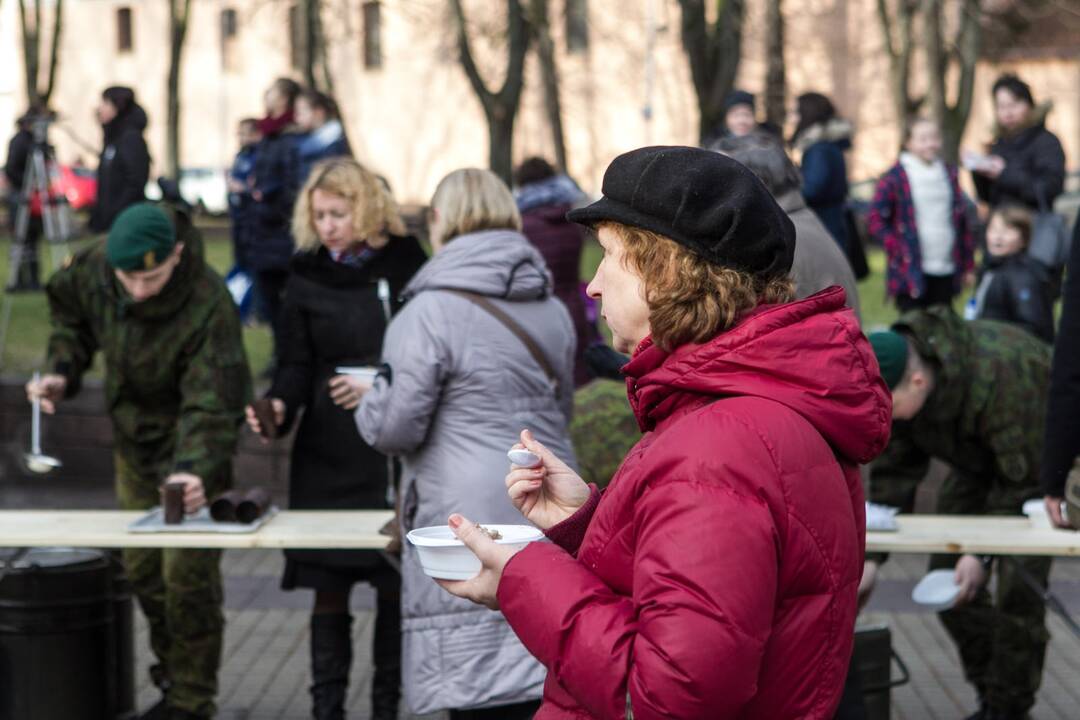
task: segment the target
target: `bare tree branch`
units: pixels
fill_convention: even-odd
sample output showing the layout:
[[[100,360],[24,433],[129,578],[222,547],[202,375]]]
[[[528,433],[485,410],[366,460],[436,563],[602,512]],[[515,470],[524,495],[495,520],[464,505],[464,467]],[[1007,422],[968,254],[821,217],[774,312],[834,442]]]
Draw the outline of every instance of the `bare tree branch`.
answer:
[[[537,50],[543,85],[546,112],[552,134],[556,164],[564,172],[567,167],[567,154],[559,93],[559,79],[553,40],[551,35],[548,0],[530,0],[529,9],[529,20]]]
[[[63,14],[64,0],[56,0],[54,23],[50,47],[50,54],[49,67],[46,87],[42,95],[42,102],[47,106],[55,89],[59,55],[59,50],[61,42],[63,23]]]
[[[191,0],[169,0],[170,19],[169,24],[170,50],[170,62],[167,83],[167,145],[166,174],[171,178],[178,181],[180,173],[180,99],[179,95],[183,48],[190,18]]]
[[[681,11],[681,38],[683,50],[687,57],[699,107],[699,135],[703,141],[723,120],[723,103],[728,93],[732,90],[741,56],[742,26],[745,13],[745,0],[718,0],[718,11],[715,23],[709,23],[704,0],[679,0]]]

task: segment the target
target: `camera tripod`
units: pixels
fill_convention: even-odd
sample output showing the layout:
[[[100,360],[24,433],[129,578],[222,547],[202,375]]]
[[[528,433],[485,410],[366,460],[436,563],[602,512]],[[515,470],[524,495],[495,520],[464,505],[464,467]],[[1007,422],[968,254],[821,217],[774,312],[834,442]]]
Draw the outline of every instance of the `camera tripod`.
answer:
[[[59,269],[68,254],[68,241],[72,234],[72,222],[66,196],[61,192],[53,192],[52,178],[59,176],[55,158],[47,137],[50,117],[31,118],[32,143],[23,173],[23,182],[14,206],[14,232],[11,246],[9,276],[0,319],[0,359],[5,348],[12,307],[11,290],[22,287],[21,282],[27,272],[36,276],[38,257],[36,237],[42,233],[49,247],[53,271]],[[39,208],[40,220],[33,216]]]

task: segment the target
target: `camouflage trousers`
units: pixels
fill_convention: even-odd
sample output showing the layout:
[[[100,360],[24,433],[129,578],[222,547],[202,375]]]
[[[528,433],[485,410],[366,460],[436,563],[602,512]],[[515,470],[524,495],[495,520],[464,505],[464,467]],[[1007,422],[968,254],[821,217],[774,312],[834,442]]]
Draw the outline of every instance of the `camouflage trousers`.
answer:
[[[988,707],[1008,717],[1022,717],[1035,703],[1036,693],[1040,686],[1049,634],[1045,626],[1045,606],[1041,598],[1022,581],[1013,563],[1019,563],[1045,587],[1050,571],[1051,557],[1012,556],[995,560],[997,584],[993,594],[984,587],[972,602],[964,606],[939,613],[939,618],[956,645],[962,661],[965,677]],[[953,568],[960,556],[933,556],[930,569]]]
[[[165,693],[168,705],[208,719],[214,715],[224,626],[222,581],[220,570],[221,550],[208,550],[139,548],[124,550],[122,555],[126,572],[149,626],[151,648],[158,662],[150,670],[153,680]],[[115,455],[117,496],[122,509],[131,510],[147,509],[159,503],[159,485],[164,478],[155,473],[141,472],[117,451]]]

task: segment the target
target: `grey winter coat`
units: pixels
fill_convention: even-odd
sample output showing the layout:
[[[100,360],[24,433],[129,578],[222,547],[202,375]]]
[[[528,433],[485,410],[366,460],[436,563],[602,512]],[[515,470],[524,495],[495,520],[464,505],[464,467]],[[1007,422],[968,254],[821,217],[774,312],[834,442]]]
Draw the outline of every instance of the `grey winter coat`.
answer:
[[[807,205],[799,191],[790,191],[777,198],[778,203],[795,225],[796,233],[796,247],[791,276],[796,283],[796,299],[803,299],[834,285],[842,285],[846,294],[847,305],[854,310],[856,317],[860,319],[860,309],[856,279],[846,256],[818,217]]]
[[[568,428],[573,399],[574,328],[566,308],[552,296],[552,280],[540,254],[519,232],[488,231],[456,237],[421,268],[402,294],[407,303],[388,327],[382,356],[390,371],[379,377],[356,411],[356,424],[365,441],[383,453],[398,455],[402,461],[402,527],[405,532],[417,527],[443,525],[452,511],[484,524],[521,524],[526,522],[509,501],[504,481],[510,466],[505,454],[527,427],[558,456],[574,462]],[[406,541],[402,556],[403,678],[405,699],[413,713],[496,706],[540,698],[546,670],[521,645],[501,614],[451,596],[423,573],[414,549]],[[445,289],[467,290],[487,296],[519,322],[542,349],[560,377],[557,391],[522,342],[487,312]]]

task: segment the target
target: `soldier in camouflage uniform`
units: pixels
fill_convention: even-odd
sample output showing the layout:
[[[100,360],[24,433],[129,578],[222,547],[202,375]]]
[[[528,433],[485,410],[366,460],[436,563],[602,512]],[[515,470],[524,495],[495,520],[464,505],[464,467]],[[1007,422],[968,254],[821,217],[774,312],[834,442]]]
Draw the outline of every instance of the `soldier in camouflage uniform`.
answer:
[[[204,261],[201,239],[185,215],[147,203],[129,208],[117,218],[107,240],[83,250],[49,281],[47,290],[53,328],[48,349],[49,374],[27,387],[28,395],[42,398],[43,409],[52,413],[58,400],[75,395],[97,350],[104,356],[106,404],[114,427],[116,487],[121,508],[141,511],[159,503],[159,487],[165,480],[184,481],[186,511],[192,512],[231,484],[231,461],[251,385],[237,311],[223,282]],[[223,630],[220,550],[130,549],[123,551],[124,565],[150,626],[151,645],[158,662],[150,673],[163,692],[162,702],[144,716],[171,720],[213,717]]]
[[[939,492],[938,514],[1021,515],[1024,501],[1041,496],[1039,476],[1051,352],[1047,345],[1011,325],[989,321],[964,322],[945,306],[904,315],[890,332],[870,335],[885,379],[894,393],[894,431],[889,446],[872,467],[869,498],[911,512],[918,483],[926,476],[931,457],[946,461],[953,470]],[[985,586],[994,559],[939,555],[931,558],[931,569],[956,567],[957,579],[962,588],[959,606],[939,614],[942,622],[958,647],[967,680],[976,688],[981,708],[972,718],[986,720],[1025,719],[1039,687],[1048,638],[1043,601],[1019,578],[1014,561],[1045,585],[1050,571],[1050,558],[1017,556],[997,559],[998,584],[993,598]],[[868,557],[868,572],[872,578],[884,556]]]

